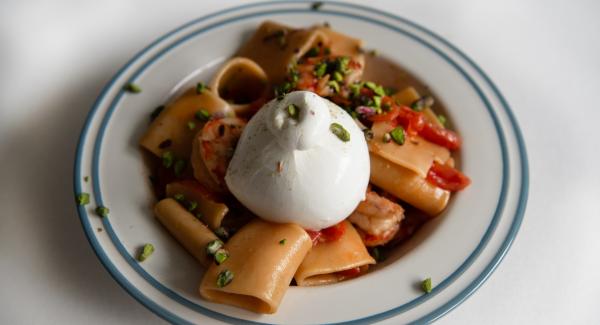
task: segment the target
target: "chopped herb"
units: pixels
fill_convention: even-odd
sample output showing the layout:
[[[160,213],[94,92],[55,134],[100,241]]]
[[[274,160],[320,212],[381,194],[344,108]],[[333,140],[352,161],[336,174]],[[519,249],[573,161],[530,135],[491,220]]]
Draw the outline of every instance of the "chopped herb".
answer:
[[[215,239],[207,244],[206,249],[206,253],[211,256],[215,254],[218,250],[222,248],[224,244],[223,243],[221,240],[217,239]]]
[[[201,212],[197,212],[196,214],[196,218],[200,219],[201,221],[204,217],[203,214]]]
[[[229,236],[229,234],[227,230],[223,227],[218,227],[220,228],[215,229],[215,231],[214,231],[217,236],[222,239],[227,239]]]
[[[172,197],[177,201],[181,203],[185,200],[185,198],[183,194],[179,193],[176,194]]]
[[[340,87],[337,81],[333,80],[332,80],[327,83],[327,84],[330,88],[331,87],[334,92],[337,93],[340,91]]]
[[[188,121],[187,124],[188,129],[191,130],[195,129],[196,125],[195,122],[191,121]]]
[[[195,118],[200,121],[207,121],[210,119],[211,115],[209,112],[204,109],[201,109],[195,113]]]
[[[355,83],[354,83],[348,86],[351,92],[352,96],[353,97],[357,97],[360,95],[360,91],[363,86],[363,84],[359,82]]]
[[[426,278],[428,279],[423,280],[421,284],[421,286],[422,290],[426,293],[430,293],[432,290],[432,283],[431,278]]]
[[[445,127],[447,122],[447,120],[445,116],[440,114],[440,115],[437,116],[438,121]]]
[[[373,139],[374,135],[373,131],[370,129],[364,129],[363,132],[365,136],[365,138],[368,142],[369,141]]]
[[[173,165],[174,159],[173,153],[170,151],[165,151],[162,155],[162,163],[164,167],[169,168]]]
[[[226,261],[228,259],[229,255],[228,251],[224,249],[220,249],[216,251],[214,255],[214,259],[217,265],[219,265]]]
[[[155,108],[150,115],[150,121],[152,121],[156,119],[164,109],[165,107],[166,106],[162,105]]]
[[[311,8],[311,9],[317,11],[315,10],[319,10],[322,7],[324,3],[319,1],[320,2],[316,2],[312,3]]]
[[[337,57],[334,63],[335,67],[335,70],[340,72],[341,73],[346,74],[348,71],[348,65],[350,61],[350,58],[345,56]]]
[[[343,77],[344,78],[342,74],[338,71],[334,71],[333,75],[333,79],[338,82],[339,82],[343,81]]]
[[[375,107],[379,108],[381,107],[381,103],[382,97],[380,96],[373,96],[373,100]]]
[[[384,143],[388,143],[391,142],[391,135],[389,133],[385,133],[383,136],[383,141]]]
[[[89,176],[84,176],[83,180],[85,180],[83,181],[87,183],[89,180]]]
[[[230,270],[225,269],[218,274],[216,283],[217,287],[221,288],[226,286],[233,280],[234,276],[233,272],[229,271]]]
[[[365,86],[370,89],[377,95],[382,96],[386,96],[384,88],[380,85],[378,85],[373,82],[369,82],[371,81],[365,83]]]
[[[390,132],[391,137],[394,141],[395,142],[400,145],[403,145],[405,141],[405,134],[404,130],[402,126],[399,126],[395,128]]]
[[[201,94],[208,88],[204,83],[200,82],[196,84],[196,94]]]
[[[196,201],[188,201],[187,204],[187,208],[189,212],[193,211],[197,208],[198,204]]]
[[[282,239],[279,241],[279,245],[285,245],[286,241],[285,237],[284,239]]]
[[[145,261],[154,251],[155,250],[153,245],[148,243],[144,245],[137,259],[141,262]]]
[[[170,147],[172,144],[172,140],[168,139],[167,139],[163,141],[159,144],[159,148],[161,149],[164,149]]]
[[[97,214],[102,217],[107,217],[109,213],[109,209],[106,207],[102,206],[98,206],[95,211],[96,211]]]
[[[131,93],[140,93],[142,90],[139,86],[133,83],[128,83],[123,87],[123,91],[124,90]]]
[[[350,134],[341,124],[337,123],[332,123],[330,126],[330,131],[335,135],[341,140],[344,142],[346,142],[350,141]]]
[[[299,116],[299,110],[297,106],[293,104],[291,104],[287,106],[287,112],[289,116],[290,117],[295,120],[298,120]]]
[[[315,66],[315,76],[319,78],[325,75],[327,69],[327,65],[325,62],[321,62]]]
[[[79,194],[78,194],[76,198],[77,204],[81,206],[89,204],[90,201],[88,193],[83,192]]]
[[[319,48],[317,47],[313,47],[306,52],[305,56],[310,57],[314,57],[319,55]]]

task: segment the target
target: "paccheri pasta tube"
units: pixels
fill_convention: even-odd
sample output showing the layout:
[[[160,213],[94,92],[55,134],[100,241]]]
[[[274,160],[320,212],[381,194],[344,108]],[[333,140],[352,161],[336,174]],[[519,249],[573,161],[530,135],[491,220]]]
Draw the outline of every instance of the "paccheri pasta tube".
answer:
[[[206,272],[199,289],[201,295],[208,300],[231,305],[262,313],[275,313],[289,285],[296,270],[311,248],[312,244],[310,237],[300,226],[293,224],[276,224],[256,219],[242,228],[226,243],[225,247],[230,254],[228,259],[220,265],[212,264]],[[223,280],[226,275],[230,282]]]
[[[183,202],[185,204],[193,204],[198,206],[194,210],[194,212],[198,218],[208,225],[213,231],[220,227],[223,219],[229,210],[225,204],[218,202],[214,196],[200,185],[198,182],[191,180],[184,180],[182,181],[174,182],[167,185],[166,192],[166,196],[174,198],[179,197]]]
[[[376,154],[370,154],[371,172],[370,180],[375,185],[432,216],[439,214],[446,206],[450,196],[450,192],[442,189],[426,181],[427,180],[414,172],[404,167],[395,164],[387,160]]]
[[[294,276],[296,283],[300,286],[311,286],[335,283],[343,280],[349,276],[344,271],[360,268],[366,268],[370,264],[375,264],[375,260],[370,256],[358,233],[349,221],[344,221],[345,232],[340,238],[334,241],[321,242],[315,245],[305,258]]]
[[[212,241],[218,239],[216,235],[205,225],[175,200],[170,198],[162,200],[155,205],[154,211],[157,218],[187,251],[191,254],[201,263],[205,266],[209,265],[211,260],[206,253],[206,245]]]

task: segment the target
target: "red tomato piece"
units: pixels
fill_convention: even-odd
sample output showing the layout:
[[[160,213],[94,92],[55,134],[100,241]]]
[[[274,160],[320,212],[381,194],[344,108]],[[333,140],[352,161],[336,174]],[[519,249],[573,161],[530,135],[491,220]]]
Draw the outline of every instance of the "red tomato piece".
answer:
[[[355,277],[359,275],[360,275],[361,272],[360,267],[356,267],[350,269],[337,272],[336,272],[337,274],[347,278]]]
[[[321,230],[321,237],[323,241],[335,241],[342,237],[342,236],[345,232],[346,228],[344,223],[342,220],[342,222],[327,228]]]
[[[445,147],[451,150],[455,150],[460,148],[462,142],[459,136],[455,132],[433,124],[431,123],[425,123],[425,124],[422,130],[419,134],[424,138],[429,141],[434,143]]]
[[[463,189],[467,187],[471,182],[471,181],[468,177],[458,170],[450,166],[441,164],[434,162],[428,173],[426,177],[427,181],[443,189],[451,191],[458,191]]]

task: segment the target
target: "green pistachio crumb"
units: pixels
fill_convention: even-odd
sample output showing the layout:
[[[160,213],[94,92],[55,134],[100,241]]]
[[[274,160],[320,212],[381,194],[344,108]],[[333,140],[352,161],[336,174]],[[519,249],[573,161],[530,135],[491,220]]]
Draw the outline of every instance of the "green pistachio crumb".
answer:
[[[311,5],[311,9],[316,11],[317,10],[318,10],[322,7],[324,3],[320,1],[316,2],[313,2]]]
[[[187,163],[185,160],[179,159],[175,161],[174,167],[174,171],[176,176],[179,177],[181,176],[186,167]]]
[[[123,87],[123,91],[124,90],[131,93],[140,93],[142,90],[139,86],[133,83],[128,83]]]
[[[153,245],[148,243],[144,245],[137,259],[141,262],[145,261],[154,251],[155,250]]]
[[[188,129],[190,130],[194,130],[196,126],[195,122],[191,121],[188,121],[187,124]]]
[[[90,197],[88,193],[83,192],[79,194],[78,194],[76,198],[77,204],[81,206],[83,206],[89,204],[90,200]]]
[[[98,206],[95,211],[100,216],[104,218],[104,217],[108,217],[109,211],[110,210],[106,207],[102,206]]]
[[[208,111],[204,109],[199,109],[195,114],[195,118],[200,121],[207,121],[210,119],[211,115]]]
[[[405,141],[405,134],[404,130],[402,126],[399,126],[395,128],[390,132],[391,137],[394,141],[395,142],[400,145],[403,145]]]
[[[439,121],[442,125],[443,126],[445,127],[446,126],[447,120],[445,116],[440,114],[440,115],[437,116],[437,117]]]
[[[346,142],[350,141],[350,134],[341,124],[337,123],[332,123],[330,126],[330,131],[340,139],[341,141]]]
[[[218,250],[222,248],[224,244],[221,240],[217,239],[215,239],[207,244],[206,249],[206,251],[207,255],[211,256],[215,254]]]
[[[216,283],[217,287],[221,288],[227,286],[233,280],[234,276],[233,272],[230,271],[226,269],[225,269],[219,273],[217,277]]]
[[[195,201],[188,201],[187,204],[187,208],[189,212],[193,211],[198,207],[198,203]]]
[[[173,197],[176,201],[180,202],[180,203],[184,201],[185,199],[184,195],[180,193],[178,193],[173,196]]]
[[[422,281],[421,286],[422,290],[426,293],[430,293],[432,290],[432,282],[431,278],[426,278],[426,279]]]
[[[337,81],[333,80],[332,80],[327,83],[327,84],[330,88],[331,87],[334,92],[337,93],[340,91],[340,87]]]
[[[339,82],[343,81],[343,77],[344,78],[342,73],[338,71],[335,71],[333,74],[333,79],[338,82]]]
[[[290,117],[295,120],[298,120],[299,116],[299,109],[296,105],[292,104],[291,104],[287,106],[287,112]]]
[[[85,183],[86,181],[86,184],[89,180],[89,176],[85,176],[83,179]]]
[[[174,156],[172,152],[170,151],[165,151],[162,155],[162,163],[165,168],[169,168],[173,165],[174,161]]]
[[[279,241],[279,245],[285,245],[286,241],[285,237],[284,239],[282,239]]]
[[[325,62],[321,62],[315,66],[315,76],[319,78],[325,75],[327,69],[327,65]]]
[[[383,136],[383,142],[385,143],[389,143],[391,140],[391,135],[389,133],[385,133]]]
[[[219,265],[226,261],[228,259],[229,255],[228,251],[224,249],[220,248],[222,249],[217,250],[214,255],[214,259],[217,265]]]
[[[201,94],[208,88],[204,83],[200,82],[196,84],[196,94]]]

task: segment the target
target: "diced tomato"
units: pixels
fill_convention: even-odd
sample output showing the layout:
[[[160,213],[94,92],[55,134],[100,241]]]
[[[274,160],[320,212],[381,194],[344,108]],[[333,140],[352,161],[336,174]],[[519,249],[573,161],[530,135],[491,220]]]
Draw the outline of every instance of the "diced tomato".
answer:
[[[404,127],[406,131],[409,136],[414,136],[420,133],[423,129],[425,124],[426,124],[425,119],[422,113],[414,111],[408,107],[404,106],[401,106],[399,112],[397,119],[400,124]]]
[[[325,241],[335,241],[342,237],[346,229],[345,224],[342,220],[342,222],[327,228],[321,230],[322,235],[322,239]]]
[[[369,120],[373,122],[391,122],[396,120],[400,113],[400,107],[396,106],[393,106],[391,110],[385,113],[381,114],[376,114],[369,117]]]
[[[461,144],[461,139],[455,132],[433,124],[434,123],[427,122],[419,134],[424,138],[429,141],[434,143],[445,147],[451,150],[455,150],[460,148]]]
[[[434,162],[432,166],[429,170],[426,178],[428,182],[429,182],[443,189],[451,191],[458,191],[463,189],[468,186],[471,182],[469,178],[458,170],[450,166],[441,164]]]
[[[337,272],[336,272],[337,274],[347,278],[355,277],[359,275],[360,275],[361,271],[360,267],[356,267],[350,269]]]
[[[306,229],[305,230],[308,234],[310,237],[312,241],[313,245],[315,245],[318,243],[321,236],[321,232],[319,231],[317,231]]]

